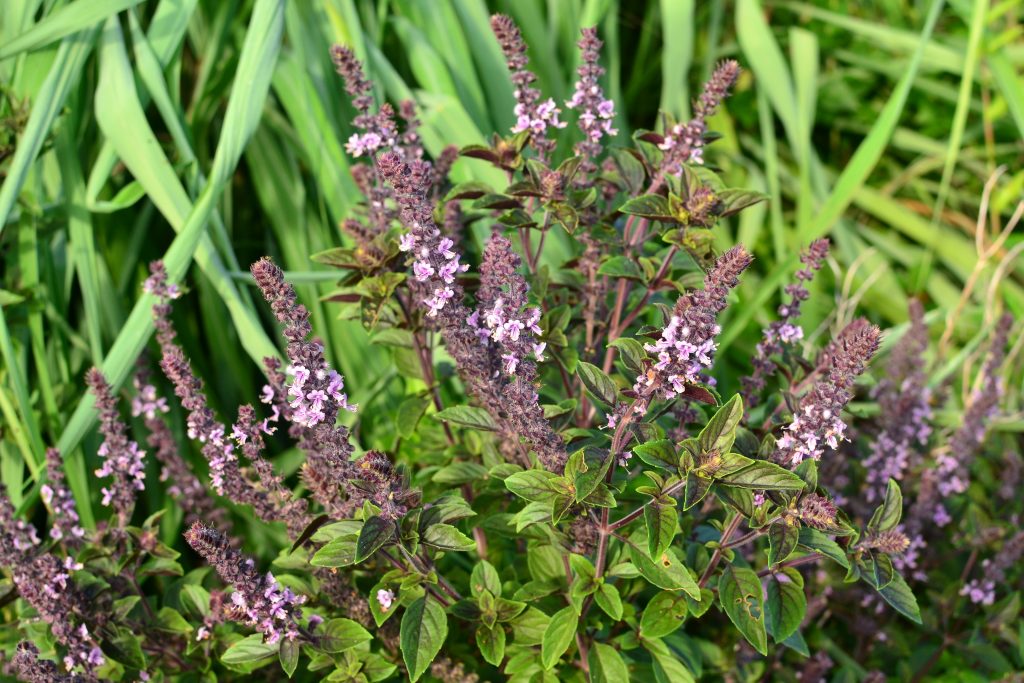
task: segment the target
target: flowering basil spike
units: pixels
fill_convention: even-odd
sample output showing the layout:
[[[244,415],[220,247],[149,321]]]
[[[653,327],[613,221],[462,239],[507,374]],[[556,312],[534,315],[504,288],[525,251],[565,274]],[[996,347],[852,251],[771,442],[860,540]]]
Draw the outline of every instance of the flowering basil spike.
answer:
[[[864,371],[868,362],[878,349],[880,330],[861,318],[850,323],[824,352],[821,367],[828,373],[827,378],[816,383],[811,391],[802,397],[795,416],[778,443],[774,458],[781,465],[792,468],[807,458],[820,459],[826,445],[834,450],[844,437],[846,426],[840,414],[852,397],[851,390],[856,380]]]
[[[176,333],[170,319],[171,307],[170,301],[179,295],[177,288],[166,283],[166,271],[159,261],[151,264],[151,275],[144,288],[159,299],[153,310],[158,342],[162,353],[160,366],[173,385],[183,407],[188,411],[187,435],[202,444],[202,452],[209,464],[211,484],[216,492],[241,505],[250,505],[261,519],[268,521],[284,521],[294,535],[307,524],[304,504],[292,503],[292,493],[271,473],[270,464],[263,460],[258,448],[242,448],[243,454],[252,462],[261,480],[256,485],[243,474],[235,446],[244,446],[242,436],[252,434],[236,427],[230,435],[210,408],[203,390],[203,382],[194,373],[189,360],[175,340]],[[267,420],[258,427],[261,431],[272,432]]]
[[[741,70],[736,60],[726,60],[719,63],[709,80],[705,85],[700,97],[694,104],[693,117],[686,123],[678,123],[668,131],[659,146],[664,152],[660,176],[680,173],[683,163],[703,164],[703,156],[704,136],[707,130],[706,119],[713,115],[724,99],[729,95],[729,91],[738,78]]]
[[[228,538],[217,530],[196,522],[184,534],[189,545],[209,563],[223,580],[233,586],[234,591],[231,595],[236,620],[254,627],[264,635],[265,642],[272,644],[283,638],[293,640],[302,637],[299,625],[302,618],[301,604],[305,603],[305,596],[294,594],[289,588],[281,586],[271,573],[263,574],[256,569],[255,561],[232,547]]]
[[[536,148],[542,161],[555,149],[555,141],[548,138],[546,134],[549,127],[564,128],[567,124],[559,118],[561,111],[551,98],[540,102],[541,93],[531,85],[536,79],[536,75],[526,68],[529,60],[526,55],[527,47],[518,27],[510,17],[499,14],[491,16],[491,27],[498,41],[506,60],[511,76],[516,102],[515,108],[516,122],[512,129],[513,133],[529,132],[532,145]]]
[[[638,376],[634,388],[637,392],[669,399],[682,394],[688,385],[699,381],[702,372],[710,368],[717,345],[715,338],[720,331],[716,316],[726,307],[729,293],[738,283],[740,274],[752,263],[752,256],[740,245],[722,255],[705,276],[703,289],[693,291],[678,299],[670,319],[658,340],[644,347],[657,358],[651,372]]]
[[[40,619],[49,625],[54,637],[66,650],[63,663],[67,672],[82,667],[88,675],[86,680],[94,680],[91,674],[95,668],[103,664],[104,657],[89,627],[97,620],[91,609],[91,604],[71,579],[71,572],[83,569],[83,565],[68,557],[62,560],[52,553],[37,550],[38,541],[34,528],[16,517],[7,493],[0,492],[0,564],[10,569],[11,577],[20,597],[38,613]]]
[[[932,412],[930,405],[932,392],[928,385],[924,355],[928,345],[928,332],[921,303],[917,300],[910,300],[910,327],[893,350],[885,372],[872,393],[880,406],[879,419],[882,428],[871,446],[871,453],[864,463],[866,474],[865,499],[871,503],[884,498],[888,479],[901,481],[906,471],[921,458],[913,456],[915,443],[921,447],[926,446],[932,430],[930,423]]]
[[[579,80],[576,82],[572,98],[566,102],[566,108],[579,110],[578,125],[585,135],[585,139],[575,145],[575,153],[583,159],[580,168],[581,174],[585,175],[593,172],[598,168],[594,162],[602,150],[601,139],[605,136],[616,136],[618,131],[612,127],[615,111],[614,101],[605,98],[599,80],[605,71],[599,64],[600,51],[603,43],[597,36],[596,28],[582,28],[582,37],[578,44],[581,54],[581,64],[578,68]]]
[[[55,540],[64,542],[65,547],[76,547],[85,535],[85,531],[80,525],[75,500],[65,483],[63,464],[60,452],[56,449],[52,448],[46,450],[46,467],[48,483],[43,485],[40,490],[40,496],[45,504],[53,511],[54,523],[50,530],[50,537]]]
[[[411,289],[428,319],[436,323],[469,393],[482,404],[506,433],[508,447],[514,448],[520,437],[530,445],[546,469],[561,473],[567,457],[564,443],[545,420],[535,386],[536,368],[527,355],[541,358],[545,347],[536,343],[534,335],[539,334],[539,311],[526,307],[526,282],[518,272],[519,261],[505,237],[493,236],[485,252],[485,264],[482,268],[478,310],[472,313],[465,304],[463,288],[455,276],[467,269],[451,238],[444,236],[434,222],[432,204],[426,192],[429,186],[428,166],[422,162],[405,163],[399,154],[385,153],[378,158],[378,170],[391,185],[400,208],[400,219],[408,232],[401,237],[400,245],[413,259]]]
[[[202,519],[214,521],[222,528],[227,528],[230,523],[225,510],[216,503],[200,480],[182,457],[173,433],[162,415],[169,410],[166,399],[158,395],[156,387],[148,382],[147,372],[139,371],[133,381],[137,392],[132,404],[132,416],[143,417],[148,432],[147,443],[153,455],[162,466],[160,481],[167,482],[166,492],[178,502],[185,515],[187,526]]]
[[[786,286],[785,291],[791,300],[779,306],[778,311],[780,319],[771,323],[764,331],[762,341],[758,343],[753,361],[754,374],[742,379],[744,402],[749,408],[755,407],[760,399],[760,392],[764,389],[767,377],[771,376],[777,368],[772,356],[783,352],[785,346],[794,344],[803,339],[803,329],[795,322],[799,318],[801,305],[810,295],[806,285],[821,267],[828,254],[829,241],[823,238],[815,241],[801,254],[800,259],[805,266],[796,273],[796,282]]]
[[[100,417],[100,431],[105,438],[97,453],[104,459],[102,467],[95,471],[96,477],[109,477],[113,480],[101,490],[103,495],[102,502],[103,506],[112,506],[117,515],[120,527],[127,524],[135,504],[136,493],[145,489],[144,451],[139,449],[138,443],[127,438],[127,426],[120,417],[116,398],[102,373],[94,367],[86,375],[86,382],[95,396],[97,409]]]

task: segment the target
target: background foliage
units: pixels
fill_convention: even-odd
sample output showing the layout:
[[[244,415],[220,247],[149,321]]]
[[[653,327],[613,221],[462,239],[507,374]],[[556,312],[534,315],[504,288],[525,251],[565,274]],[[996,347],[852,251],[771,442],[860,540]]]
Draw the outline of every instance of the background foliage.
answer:
[[[727,386],[746,372],[763,324],[771,318],[800,246],[823,234],[833,238],[833,276],[818,278],[804,318],[808,332],[851,317],[856,309],[897,333],[905,321],[908,294],[928,300],[933,334],[938,343],[947,314],[956,320],[936,382],[952,381],[956,397],[992,324],[995,298],[1018,318],[1024,308],[1024,267],[1013,260],[1023,243],[1018,233],[988,250],[1000,219],[1005,222],[1024,188],[1021,138],[1024,131],[1024,54],[1020,1],[734,2],[578,0],[484,2],[217,0],[12,0],[0,15],[0,358],[0,475],[16,507],[33,509],[45,445],[57,445],[66,456],[67,475],[86,527],[104,515],[89,474],[96,466],[95,417],[81,377],[95,363],[114,383],[125,383],[151,331],[150,298],[138,296],[148,260],[164,258],[173,279],[188,273],[194,307],[176,314],[182,342],[219,408],[229,409],[259,392],[258,359],[275,351],[265,310],[255,304],[246,266],[270,253],[298,284],[332,363],[346,376],[352,399],[362,407],[353,429],[364,447],[391,447],[398,435],[389,407],[402,399],[401,367],[328,300],[338,274],[310,260],[311,254],[345,243],[337,227],[359,198],[343,146],[353,113],[327,52],[335,41],[353,47],[386,100],[415,99],[420,107],[425,147],[435,156],[446,144],[470,145],[513,124],[513,98],[505,66],[486,22],[491,11],[507,12],[522,26],[542,92],[562,101],[572,93],[579,27],[597,25],[605,42],[608,93],[616,102],[621,135],[653,121],[659,108],[685,118],[694,90],[720,58],[734,57],[748,70],[711,128],[723,134],[715,149],[728,185],[760,189],[772,198],[716,230],[720,247],[743,243],[758,257],[725,318],[717,368]],[[1020,446],[1020,359],[1014,355],[1007,376],[1009,414],[994,425],[1012,448]],[[991,220],[977,220],[984,182],[1001,164],[1007,167],[988,204]],[[488,179],[493,170],[470,159],[456,163],[452,180]],[[278,544],[261,528],[245,536],[247,549],[260,555]],[[180,514],[174,510],[161,522],[165,541],[178,544]],[[160,487],[148,487],[140,515],[165,507]],[[276,462],[287,474],[301,462],[294,452]],[[939,413],[939,423],[956,424],[956,410]],[[568,151],[575,131],[567,127],[559,144]]]

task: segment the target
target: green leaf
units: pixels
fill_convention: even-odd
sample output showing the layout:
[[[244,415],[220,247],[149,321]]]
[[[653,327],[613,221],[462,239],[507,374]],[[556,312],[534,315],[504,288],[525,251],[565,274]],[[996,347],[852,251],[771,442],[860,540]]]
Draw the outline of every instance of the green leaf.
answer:
[[[792,649],[805,657],[810,657],[810,652],[807,644],[803,636],[799,630],[797,630],[786,639],[783,642],[784,645]]]
[[[664,196],[650,194],[648,195],[641,195],[628,200],[618,209],[621,213],[655,219],[661,219],[668,220],[673,218],[672,212],[669,206],[668,201]]]
[[[497,431],[497,426],[490,414],[484,409],[471,406],[453,406],[440,411],[432,415],[432,419],[448,422],[473,429],[484,431]]]
[[[526,500],[537,502],[545,502],[553,500],[560,492],[555,485],[555,481],[560,481],[562,477],[546,470],[533,469],[515,473],[505,478],[504,483],[509,491]]]
[[[643,551],[631,545],[630,554],[633,562],[642,574],[650,583],[667,590],[683,590],[695,600],[700,600],[700,588],[688,570],[676,554],[675,550],[670,548],[659,556],[657,560],[653,560]]]
[[[279,660],[283,670],[289,679],[292,677],[297,667],[301,648],[300,643],[297,639],[289,639],[285,638],[281,643],[279,651]]]
[[[475,199],[494,193],[494,189],[489,185],[485,183],[477,181],[467,181],[456,185],[448,192],[443,201],[446,203],[453,200],[462,199]]]
[[[772,524],[768,531],[769,543],[768,562],[771,567],[787,559],[795,550],[798,544],[800,535],[800,527],[785,520],[781,520]]]
[[[437,471],[433,476],[431,480],[436,483],[446,485],[455,486],[463,484],[482,480],[486,478],[488,470],[480,464],[473,462],[455,462]]]
[[[522,645],[540,645],[552,618],[535,607],[529,606],[526,611],[511,622],[513,636],[516,643]]]
[[[729,452],[735,440],[737,429],[743,416],[743,403],[740,395],[736,394],[720,408],[698,435],[701,452],[705,454],[716,454],[721,455]]]
[[[469,551],[475,549],[475,542],[452,525],[440,523],[428,527],[422,536],[421,540],[423,544],[444,550],[461,551]]]
[[[263,643],[263,636],[260,632],[248,636],[236,642],[225,651],[221,658],[222,663],[234,665],[248,663],[270,658],[277,654],[280,642],[273,644]]]
[[[805,616],[807,606],[802,577],[797,570],[788,568],[781,573],[772,575],[767,587],[767,601],[765,607],[765,612],[768,626],[776,643],[781,643],[796,633]]]
[[[393,675],[397,668],[397,666],[378,654],[372,653],[362,655],[363,665],[361,673],[372,683],[387,680]]]
[[[378,516],[367,519],[360,532],[356,546],[355,562],[363,562],[393,538],[395,530],[395,524]]]
[[[320,638],[320,648],[330,653],[344,652],[372,639],[372,635],[359,623],[347,618],[335,618],[324,623],[318,631]]]
[[[578,366],[576,372],[590,394],[595,398],[611,407],[615,404],[618,391],[610,377],[599,368],[592,364],[581,361]]]
[[[504,657],[506,641],[506,635],[504,629],[501,625],[494,625],[492,628],[482,624],[476,629],[476,643],[485,661],[494,666],[500,666]]]
[[[757,460],[754,464],[735,473],[724,476],[718,479],[721,483],[744,488],[762,490],[801,490],[805,486],[804,482],[800,477],[785,469],[775,464]]]
[[[719,601],[732,622],[754,648],[763,655],[767,655],[767,639],[765,627],[761,582],[756,573],[749,569],[727,565],[719,580]]]
[[[316,552],[310,560],[310,564],[315,566],[332,568],[353,565],[356,561],[358,536],[351,534],[334,538]]]
[[[640,342],[635,339],[628,337],[620,337],[608,343],[608,346],[618,349],[620,359],[632,373],[638,375],[642,373],[643,369],[643,362],[647,358],[647,354]]]
[[[714,468],[709,468],[709,475],[718,478],[726,477],[735,473],[757,462],[741,454],[733,452],[729,452],[718,456],[718,459],[713,461]]]
[[[717,197],[720,203],[722,217],[727,217],[738,213],[742,210],[763,201],[767,200],[768,196],[759,192],[744,189],[728,188],[717,193]]]
[[[485,560],[482,560],[474,566],[471,576],[470,585],[472,595],[476,597],[484,590],[487,590],[496,597],[500,597],[502,590],[500,579],[498,573],[492,564]]]
[[[675,471],[679,465],[679,458],[674,444],[669,438],[645,442],[633,448],[633,452],[646,463],[651,466],[671,471]]]
[[[845,568],[849,569],[850,565],[845,551],[834,541],[818,530],[805,527],[799,530],[799,545],[808,549],[819,553],[835,561]]]
[[[678,530],[678,514],[673,501],[673,505],[664,505],[657,502],[650,502],[644,509],[644,517],[648,533],[648,549],[651,557],[659,557],[666,552]]]
[[[594,642],[588,653],[588,661],[591,683],[626,683],[630,680],[628,669],[619,652],[613,647],[604,643]]]
[[[396,428],[400,436],[404,438],[408,438],[415,433],[417,427],[426,409],[430,405],[430,400],[425,397],[412,396],[406,399],[399,405],[395,418]]]
[[[644,639],[643,646],[653,655],[655,679],[657,683],[694,683],[696,679],[690,670],[662,640],[652,640]]]
[[[639,280],[643,279],[643,273],[636,261],[622,255],[617,255],[610,258],[602,263],[597,272],[599,275],[620,278]]]
[[[594,594],[595,601],[604,612],[616,622],[622,620],[623,607],[620,595],[617,589],[614,585],[607,583],[602,583],[598,589]]]
[[[407,608],[403,616],[400,629],[400,647],[410,679],[414,682],[419,679],[434,659],[442,646],[448,634],[447,616],[439,604],[427,595],[418,599]]]
[[[511,519],[515,522],[516,533],[520,533],[524,529],[533,524],[548,522],[551,520],[552,512],[552,504],[545,501],[530,502]]]
[[[710,478],[703,477],[691,471],[686,476],[683,503],[683,511],[688,510],[701,501],[705,496],[709,490],[713,482]]]
[[[686,596],[667,591],[661,591],[646,606],[641,617],[640,626],[640,634],[642,638],[647,639],[661,638],[677,630],[682,624],[688,613]]]
[[[551,670],[571,644],[575,636],[578,625],[578,616],[573,606],[567,606],[552,616],[543,636],[541,657],[544,670]]]
[[[874,532],[883,532],[891,529],[898,525],[902,512],[902,495],[898,484],[895,480],[890,478],[888,482],[886,494],[882,503],[874,512],[867,526],[868,530]]]
[[[922,623],[919,607],[915,596],[903,578],[898,572],[894,572],[892,579],[888,585],[878,591],[885,600],[898,612],[917,624]]]
[[[584,462],[586,469],[574,478],[575,490],[574,498],[577,502],[582,501],[593,493],[604,480],[612,461],[606,449],[588,448],[584,451]]]
[[[805,459],[792,471],[799,476],[805,481],[807,490],[812,492],[816,490],[818,485],[818,474],[817,461],[813,459]]]

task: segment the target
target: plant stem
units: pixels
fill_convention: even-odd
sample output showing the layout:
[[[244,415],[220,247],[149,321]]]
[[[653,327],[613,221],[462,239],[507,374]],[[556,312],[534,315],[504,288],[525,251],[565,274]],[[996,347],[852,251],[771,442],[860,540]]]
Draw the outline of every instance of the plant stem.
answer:
[[[699,587],[704,588],[720,561],[723,555],[725,545],[739,526],[742,520],[742,516],[737,512],[723,531],[718,546],[715,550],[709,562],[708,566],[698,582]]]
[[[627,525],[641,516],[646,508],[654,502],[653,498],[622,518],[612,523],[609,528],[610,531],[615,531]],[[667,488],[661,494],[671,496],[680,491],[685,485],[685,480],[680,480]]]
[[[800,566],[801,565],[815,562],[825,556],[817,553],[812,553],[812,554],[788,560],[777,565],[774,569],[768,568],[761,570],[758,574],[759,577],[763,577],[773,573],[780,568]]]

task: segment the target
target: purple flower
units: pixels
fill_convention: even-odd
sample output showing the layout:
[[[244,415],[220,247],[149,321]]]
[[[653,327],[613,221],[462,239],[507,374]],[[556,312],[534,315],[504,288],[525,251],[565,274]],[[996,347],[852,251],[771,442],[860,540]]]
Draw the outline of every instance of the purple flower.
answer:
[[[376,595],[376,598],[382,612],[387,612],[391,607],[395,598],[395,595],[393,591],[386,589],[379,589]]]
[[[184,535],[189,545],[209,563],[223,580],[235,588],[230,597],[235,609],[232,613],[237,620],[254,627],[263,634],[266,643],[274,643],[283,638],[290,640],[303,637],[299,627],[302,617],[300,605],[305,602],[305,596],[296,596],[290,589],[282,587],[271,573],[262,574],[256,569],[254,561],[232,547],[227,537],[218,531],[197,522]]]
[[[879,329],[861,318],[849,324],[823,354],[825,359],[818,367],[828,372],[827,378],[816,383],[811,391],[802,397],[797,410],[785,433],[778,441],[774,460],[791,469],[807,458],[820,459],[826,446],[834,450],[844,438],[846,426],[841,417],[841,411],[852,398],[851,390],[856,379],[864,370],[867,363],[877,350],[880,336]]]
[[[713,115],[739,76],[741,70],[735,60],[725,60],[719,64],[706,84],[700,97],[694,106],[694,114],[689,122],[677,124],[668,131],[658,147],[665,152],[659,176],[680,173],[683,164],[703,164],[703,155],[704,135],[706,131],[706,119]]]
[[[564,444],[544,418],[535,386],[536,367],[526,356],[539,350],[533,336],[538,330],[539,313],[527,309],[527,289],[525,281],[517,271],[519,263],[506,238],[493,236],[485,251],[477,297],[477,311],[471,312],[464,303],[464,290],[457,280],[447,283],[437,272],[443,264],[459,260],[452,240],[442,236],[433,219],[432,204],[427,195],[426,179],[419,162],[404,163],[398,154],[383,154],[377,159],[380,172],[392,186],[401,210],[400,219],[413,238],[416,260],[428,260],[436,272],[424,282],[408,281],[413,295],[425,304],[427,317],[435,320],[469,393],[494,417],[508,437],[507,442],[514,448],[521,438],[527,441],[547,469],[560,472],[567,456]],[[502,355],[514,356],[514,362]],[[500,342],[493,339],[496,331]],[[486,322],[491,315],[492,326]],[[528,465],[526,457],[520,461]]]
[[[963,586],[960,591],[960,595],[969,597],[971,601],[977,604],[991,605],[994,601],[996,587],[1006,584],[1006,574],[1008,570],[1019,566],[1021,559],[1024,554],[1024,532],[1018,532],[1006,542],[993,558],[982,561],[981,566],[984,575],[979,579],[974,579]]]
[[[597,36],[597,28],[583,28],[581,41],[577,42],[581,52],[581,64],[578,68],[579,79],[576,83],[573,96],[566,104],[567,108],[580,110],[578,124],[585,136],[584,140],[578,143],[575,148],[576,154],[583,158],[581,178],[597,169],[594,160],[600,155],[602,148],[600,141],[605,135],[614,136],[618,131],[612,127],[612,120],[615,116],[614,102],[605,98],[599,80],[605,71],[599,64],[600,50],[603,44]]]
[[[41,486],[40,495],[43,501],[51,510],[54,516],[54,523],[50,530],[50,537],[55,540],[63,540],[66,546],[75,546],[85,535],[85,530],[80,526],[75,499],[65,484],[63,465],[60,452],[53,448],[46,450],[46,467],[48,483]]]
[[[752,263],[752,256],[740,245],[722,255],[705,276],[704,289],[691,292],[678,300],[668,323],[657,341],[645,345],[646,349],[654,354],[656,359],[651,372],[637,377],[634,391],[648,397],[655,395],[670,399],[682,394],[688,385],[700,381],[702,371],[709,369],[717,346],[715,338],[720,331],[716,316],[726,307],[728,294],[738,284],[739,276]]]
[[[145,489],[145,470],[144,459],[145,451],[140,450],[137,442],[127,439],[127,427],[121,419],[117,406],[117,400],[102,373],[94,367],[86,376],[86,382],[95,396],[97,409],[100,415],[100,431],[105,438],[97,453],[104,458],[103,466],[95,471],[97,477],[112,477],[110,485],[102,488],[102,505],[113,506],[121,526],[126,524],[134,507],[136,493]]]
[[[910,300],[910,328],[894,349],[885,373],[873,392],[880,407],[880,421],[882,428],[872,446],[871,455],[864,461],[867,488],[864,495],[869,502],[883,498],[887,481],[891,478],[900,481],[911,464],[915,444],[925,446],[931,433],[931,391],[927,384],[924,355],[928,345],[928,331],[923,319],[924,313],[920,301]]]
[[[787,286],[785,290],[791,300],[778,308],[780,319],[771,323],[764,331],[762,341],[756,346],[756,354],[753,360],[754,371],[752,375],[742,379],[744,403],[751,408],[758,403],[767,378],[778,369],[772,356],[783,353],[784,345],[792,344],[803,339],[803,329],[794,322],[799,318],[801,305],[809,296],[806,285],[821,267],[828,254],[829,244],[828,239],[819,239],[814,242],[801,254],[800,259],[805,266],[796,272],[796,282]]]
[[[513,86],[513,93],[516,100],[514,111],[516,122],[512,129],[512,133],[531,132],[530,141],[537,151],[542,160],[553,151],[556,143],[545,136],[549,126],[561,128],[567,125],[558,119],[559,110],[551,98],[539,104],[540,92],[531,86],[537,77],[526,68],[528,61],[526,54],[527,47],[518,27],[510,17],[496,13],[491,18],[491,27],[506,59]]]

